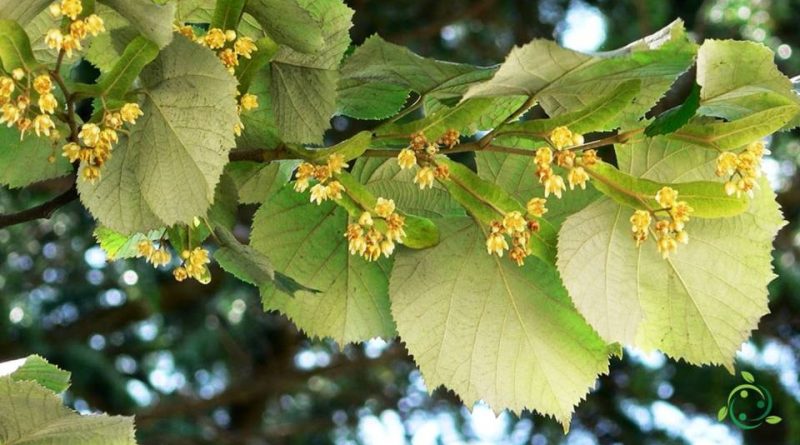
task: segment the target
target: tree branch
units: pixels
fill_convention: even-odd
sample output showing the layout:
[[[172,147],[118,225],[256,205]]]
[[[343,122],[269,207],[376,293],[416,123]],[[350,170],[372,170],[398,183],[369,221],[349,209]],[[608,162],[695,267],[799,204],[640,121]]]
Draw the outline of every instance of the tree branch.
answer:
[[[50,218],[55,211],[78,198],[77,187],[73,184],[68,190],[50,200],[38,205],[16,213],[6,214],[0,214],[0,228],[3,228],[30,221]]]

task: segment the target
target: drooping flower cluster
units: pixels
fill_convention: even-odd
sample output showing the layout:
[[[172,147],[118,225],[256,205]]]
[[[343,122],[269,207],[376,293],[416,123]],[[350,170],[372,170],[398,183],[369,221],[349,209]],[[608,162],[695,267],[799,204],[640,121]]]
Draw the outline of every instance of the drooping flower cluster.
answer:
[[[449,178],[450,174],[449,168],[445,165],[436,163],[434,159],[435,155],[439,153],[441,145],[450,149],[459,143],[459,134],[457,130],[449,129],[437,141],[432,143],[428,141],[424,133],[418,132],[411,135],[409,146],[401,150],[397,157],[398,163],[401,169],[410,169],[416,166],[420,167],[415,176],[413,182],[418,185],[421,190],[428,188],[432,188],[435,179],[446,180]]]
[[[125,123],[135,124],[137,119],[144,114],[137,103],[128,103],[116,110],[104,110],[104,115],[100,124],[92,123],[83,124],[78,135],[79,142],[70,142],[62,147],[63,155],[72,163],[79,161],[83,167],[81,171],[82,179],[94,183],[100,178],[102,166],[110,159],[114,146],[119,140],[118,131],[122,129]]]
[[[379,197],[375,206],[371,211],[365,211],[359,218],[357,222],[349,224],[344,236],[348,239],[348,247],[350,254],[360,256],[369,261],[377,261],[381,255],[388,257],[394,252],[396,243],[402,244],[406,234],[404,230],[405,218],[396,211],[394,200]],[[375,223],[380,221],[380,225]]]
[[[693,209],[684,201],[679,201],[677,191],[665,185],[656,193],[655,199],[662,208],[653,211],[647,210],[636,210],[630,219],[634,239],[638,248],[647,240],[652,222],[655,221],[653,231],[656,237],[657,249],[665,260],[670,254],[676,252],[678,243],[688,244],[688,235],[685,229],[685,223],[689,221]],[[658,218],[658,214],[666,213],[667,218]]]
[[[524,265],[524,259],[532,253],[529,246],[531,235],[539,230],[539,222],[532,217],[541,217],[547,210],[544,206],[544,200],[540,198],[534,198],[528,204],[528,219],[518,211],[507,212],[501,220],[492,221],[490,225],[490,231],[486,241],[486,248],[488,253],[503,257],[505,251],[509,249],[509,257],[519,266]],[[511,246],[508,242],[507,237],[511,240]]]
[[[173,270],[173,275],[176,280],[180,282],[185,280],[190,277],[204,284],[210,283],[210,274],[207,266],[210,262],[209,251],[201,247],[197,247],[191,250],[185,250],[180,254],[181,264]],[[137,245],[137,257],[146,259],[146,261],[156,267],[160,267],[168,265],[172,260],[172,255],[167,248],[167,243],[162,240],[157,244],[148,239],[140,241]]]
[[[716,176],[728,178],[724,185],[724,189],[727,195],[735,195],[739,197],[743,194],[753,197],[754,189],[758,187],[757,179],[761,176],[761,162],[764,155],[769,153],[762,141],[757,141],[749,144],[742,152],[738,154],[731,152],[723,152],[718,156],[716,166]]]
[[[589,177],[584,167],[590,167],[597,162],[597,153],[593,150],[586,150],[579,156],[576,152],[565,148],[584,144],[584,140],[582,135],[571,132],[567,127],[557,127],[550,134],[548,139],[555,151],[555,155],[551,147],[542,147],[537,149],[534,159],[537,168],[536,173],[541,184],[543,184],[545,197],[553,194],[558,198],[562,198],[562,192],[566,190],[566,185],[564,178],[554,172],[552,165],[554,161],[558,166],[567,170],[567,181],[571,190],[578,186],[582,189],[586,188]]]
[[[24,139],[26,133],[32,131],[38,136],[47,136],[56,141],[60,136],[56,130],[52,115],[57,111],[58,103],[53,93],[54,86],[49,74],[44,72],[34,77],[22,68],[13,69],[10,77],[0,76],[0,124],[4,124],[8,127],[16,126],[20,133],[20,140]]]
[[[175,25],[175,31],[196,42],[201,45],[216,51],[218,57],[232,75],[239,64],[240,58],[251,59],[252,55],[258,50],[257,46],[254,40],[248,37],[239,35],[235,30],[225,30],[218,28],[212,28],[202,35],[196,35],[195,28],[190,25]]]
[[[82,42],[89,35],[96,36],[106,31],[103,19],[94,13],[83,18],[80,17],[84,10],[81,0],[61,0],[50,5],[49,10],[50,14],[56,19],[64,17],[70,20],[65,20],[62,28],[55,28],[48,30],[45,36],[45,44],[50,48],[59,51],[63,51],[67,58],[72,57],[74,51],[80,51],[83,49]]]
[[[335,153],[329,156],[327,163],[323,165],[316,165],[305,162],[299,165],[296,172],[296,180],[294,186],[294,190],[298,192],[304,192],[309,188],[311,180],[316,180],[317,184],[311,186],[310,200],[318,205],[329,199],[337,200],[342,198],[342,193],[346,190],[339,181],[332,179],[335,174],[341,173],[344,168],[349,167],[342,154]]]

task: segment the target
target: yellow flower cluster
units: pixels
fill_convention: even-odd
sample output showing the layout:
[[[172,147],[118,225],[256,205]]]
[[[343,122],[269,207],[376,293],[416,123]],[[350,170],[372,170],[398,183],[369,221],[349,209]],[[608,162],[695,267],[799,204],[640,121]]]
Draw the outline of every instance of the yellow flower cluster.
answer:
[[[655,199],[662,208],[654,211],[644,210],[636,210],[630,219],[634,239],[638,248],[647,240],[651,225],[655,218],[653,230],[656,237],[657,249],[665,260],[670,254],[676,252],[678,243],[688,244],[688,235],[685,229],[685,223],[689,221],[693,209],[684,201],[678,201],[678,191],[666,186],[656,192]],[[667,218],[657,219],[657,213],[666,212]]]
[[[757,180],[761,175],[761,162],[764,155],[769,153],[762,141],[756,141],[748,145],[745,150],[738,154],[731,152],[723,152],[718,156],[716,166],[716,175],[720,177],[726,177],[727,179],[724,185],[724,189],[727,195],[735,195],[739,197],[744,193],[752,198],[754,189],[758,186]]]
[[[433,143],[430,143],[422,132],[418,132],[411,135],[410,142],[408,147],[400,151],[397,157],[398,163],[401,169],[410,169],[416,166],[420,167],[415,176],[413,182],[418,185],[421,190],[428,188],[432,188],[435,179],[445,180],[449,179],[450,173],[449,168],[445,165],[435,163],[434,156],[440,152],[440,146],[451,148],[459,143],[459,132],[453,129],[449,129],[440,139]]]
[[[211,28],[203,35],[197,36],[193,27],[189,25],[175,25],[175,31],[193,40],[201,45],[216,51],[218,57],[231,74],[234,74],[236,68],[239,64],[240,57],[251,59],[253,53],[258,50],[254,40],[248,37],[237,35],[236,30],[223,30],[219,28]]]
[[[58,107],[58,103],[53,93],[54,86],[49,74],[44,73],[33,77],[21,67],[13,70],[10,77],[0,76],[0,124],[4,124],[8,127],[16,126],[20,133],[20,140],[24,139],[27,131],[34,131],[37,136],[47,136],[56,141],[60,137],[52,117]],[[31,104],[35,98],[36,108]]]
[[[395,243],[402,243],[406,235],[404,230],[405,218],[396,212],[396,207],[393,200],[379,197],[372,212],[366,211],[361,215],[356,223],[350,223],[344,235],[348,241],[349,254],[361,256],[368,261],[377,261],[382,254],[386,257],[391,256],[395,249]],[[386,228],[381,231],[375,224],[376,217],[384,222]]]
[[[210,263],[209,252],[201,247],[197,247],[191,250],[184,250],[181,254],[182,264],[173,270],[173,275],[176,280],[180,282],[190,277],[204,284],[210,282],[210,274],[207,265]]]
[[[83,49],[82,42],[88,35],[96,36],[101,33],[106,31],[103,19],[96,14],[92,14],[82,19],[79,18],[84,9],[81,0],[61,0],[50,5],[49,10],[50,14],[57,19],[63,17],[69,18],[61,29],[55,28],[48,30],[45,36],[45,43],[49,48],[64,52],[67,57],[72,57],[74,51],[79,51]]]
[[[597,153],[593,150],[586,150],[579,156],[573,151],[564,148],[583,144],[584,140],[582,135],[573,133],[566,127],[556,127],[550,134],[548,138],[552,146],[556,150],[555,155],[550,147],[542,147],[537,149],[534,159],[537,168],[536,173],[540,182],[544,187],[545,198],[552,194],[561,199],[563,193],[566,189],[564,178],[554,172],[551,165],[555,162],[558,166],[567,170],[567,181],[571,191],[577,186],[585,190],[589,177],[584,167],[590,167],[597,162]]]
[[[305,162],[300,164],[296,172],[296,180],[294,186],[294,190],[298,192],[304,192],[309,188],[311,179],[318,181],[318,183],[311,187],[311,192],[310,201],[319,204],[329,199],[337,200],[342,198],[342,193],[345,189],[340,182],[332,179],[333,175],[341,173],[344,168],[349,167],[342,154],[332,154],[325,165],[315,165]]]
[[[210,274],[207,266],[210,262],[209,253],[205,248],[197,247],[191,250],[184,250],[181,254],[181,264],[173,270],[173,275],[176,280],[180,282],[190,277],[204,284],[210,283]],[[165,241],[160,242],[158,246],[149,240],[142,240],[137,245],[137,257],[143,257],[155,267],[159,267],[167,265],[172,261],[172,256],[169,250],[167,250]]]
[[[529,247],[530,239],[533,233],[539,230],[539,223],[534,219],[524,217],[520,211],[513,211],[505,214],[502,220],[491,221],[490,232],[486,241],[486,248],[488,253],[503,257],[505,251],[509,250],[509,257],[519,266],[524,265],[524,259],[532,253]],[[535,197],[528,205],[528,211],[532,216],[541,217],[547,210],[544,206],[544,200]],[[506,236],[512,241],[510,246],[507,240]]]
[[[93,183],[99,179],[101,174],[101,167],[110,159],[112,150],[119,139],[118,132],[125,123],[133,124],[144,114],[137,103],[127,103],[117,110],[105,110],[103,119],[100,125],[93,123],[83,124],[78,135],[80,142],[70,142],[62,147],[63,155],[72,163],[79,161],[83,165],[82,174],[82,179]]]

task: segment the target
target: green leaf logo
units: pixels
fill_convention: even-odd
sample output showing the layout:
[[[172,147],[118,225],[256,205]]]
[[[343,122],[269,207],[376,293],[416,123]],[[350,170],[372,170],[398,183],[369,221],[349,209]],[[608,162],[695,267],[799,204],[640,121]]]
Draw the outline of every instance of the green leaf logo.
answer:
[[[745,430],[752,430],[764,424],[776,424],[782,421],[781,417],[770,415],[773,404],[771,393],[764,387],[756,384],[754,376],[746,371],[742,371],[741,376],[746,383],[737,386],[729,393],[727,404],[718,410],[717,419],[722,422],[727,416],[738,428]]]

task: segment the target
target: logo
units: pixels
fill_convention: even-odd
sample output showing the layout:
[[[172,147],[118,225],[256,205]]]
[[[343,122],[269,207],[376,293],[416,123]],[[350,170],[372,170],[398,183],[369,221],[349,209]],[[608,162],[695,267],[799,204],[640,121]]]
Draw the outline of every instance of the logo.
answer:
[[[718,420],[722,421],[727,417],[739,428],[745,430],[752,430],[764,424],[776,424],[782,421],[781,417],[770,415],[773,405],[772,397],[770,393],[764,386],[756,384],[753,376],[750,372],[742,371],[741,376],[746,383],[736,386],[729,394],[726,405],[721,408],[718,413]]]

